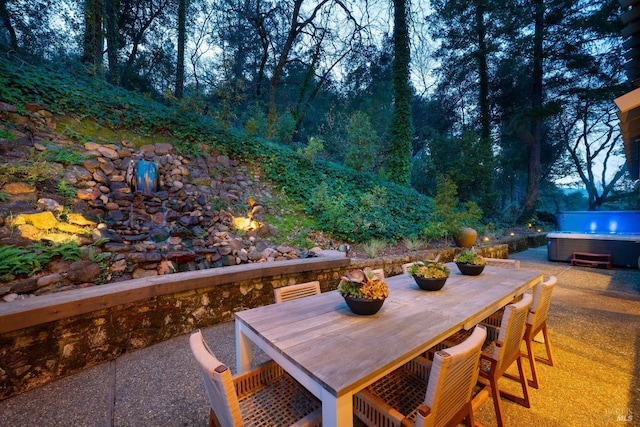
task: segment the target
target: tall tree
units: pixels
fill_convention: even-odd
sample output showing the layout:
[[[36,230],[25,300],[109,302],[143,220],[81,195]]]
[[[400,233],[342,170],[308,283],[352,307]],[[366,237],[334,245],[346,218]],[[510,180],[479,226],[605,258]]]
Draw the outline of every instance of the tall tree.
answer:
[[[495,3],[488,0],[433,0],[433,12],[428,19],[432,36],[441,42],[436,54],[440,59],[440,65],[438,69],[438,85],[434,97],[442,105],[438,110],[454,119],[454,125],[443,135],[433,135],[423,144],[431,157],[437,153],[450,152],[458,147],[480,164],[480,169],[485,170],[485,175],[478,177],[474,185],[476,197],[482,198],[483,209],[492,205],[493,191],[493,131],[491,126],[494,122],[491,107],[495,102],[495,72],[498,59],[497,49],[500,33],[496,23],[497,8]],[[465,192],[465,186],[472,173],[472,169],[466,168],[457,172],[451,176],[461,190],[459,194],[463,197],[470,197]],[[437,175],[448,173],[445,159],[436,158],[422,163],[428,168],[433,166],[437,169],[427,172]],[[435,144],[447,144],[447,147],[437,148]]]
[[[531,111],[530,136],[527,140],[529,150],[527,195],[524,208],[524,216],[531,217],[535,210],[540,185],[541,167],[542,130],[543,82],[543,48],[545,24],[544,20],[546,7],[545,6],[544,0],[533,0],[533,14],[534,26],[533,49],[532,72]]]
[[[186,0],[178,0],[178,26],[177,49],[176,82],[174,96],[179,99],[182,98],[184,90],[185,57],[186,29]]]
[[[277,58],[269,84],[268,105],[268,118],[271,135],[279,113],[277,102],[278,90],[286,68],[292,61],[305,64],[307,71],[315,73],[315,69],[321,69],[316,76],[317,80],[312,90],[308,91],[306,97],[311,100],[315,97],[320,86],[327,81],[330,74],[351,49],[351,44],[362,28],[345,3],[340,0],[324,0],[306,5],[303,0],[295,0],[291,9],[287,12],[288,24],[284,41],[276,53]],[[297,115],[306,112],[306,107],[293,112]],[[297,56],[292,58],[296,45],[298,49]],[[302,52],[309,52],[308,57],[303,57]]]
[[[453,99],[456,110],[450,112],[459,118],[456,132],[471,131],[478,133],[490,145],[492,116],[490,108],[494,94],[490,90],[498,36],[496,26],[496,6],[488,0],[474,0],[470,2],[462,0],[433,0],[433,12],[428,18],[432,37],[441,43],[436,55],[440,60],[440,65],[437,71],[439,87],[438,96]]]
[[[600,0],[590,3],[588,9],[580,2],[572,8],[562,8],[563,25],[557,27],[555,33],[559,38],[556,44],[557,54],[553,63],[560,77],[554,80],[549,93],[562,108],[562,113],[554,123],[554,129],[561,129],[562,133],[557,139],[562,141],[570,160],[573,171],[587,191],[590,209],[598,209],[606,202],[625,174],[624,162],[615,163],[615,158],[621,159],[623,150],[613,99],[626,90],[621,37],[621,25],[618,19],[620,5],[616,2]],[[569,28],[579,28],[579,31],[569,31]]]
[[[247,63],[249,57],[257,59],[257,70],[254,78],[255,94],[257,98],[261,98],[263,91],[263,86],[271,51],[275,43],[275,34],[283,30],[278,26],[284,9],[276,2],[272,3],[268,1],[256,0],[255,3],[247,2],[230,5],[230,10],[245,20],[249,24],[246,29],[241,22],[235,24],[238,34],[232,34],[230,27],[227,32],[230,41],[239,36],[244,41],[238,40],[235,47],[238,51],[235,62],[239,76],[252,70],[242,68],[251,68],[251,62]]]
[[[102,0],[85,0],[84,7],[85,26],[82,61],[93,66],[95,72],[100,72],[103,63],[102,59],[103,49],[103,24],[104,6]]]
[[[619,158],[622,154],[622,142],[618,127],[619,120],[615,114],[615,108],[609,100],[588,98],[577,100],[575,104],[570,106],[563,116],[563,141],[573,163],[575,170],[587,191],[589,210],[598,210],[605,202],[626,173],[626,163],[616,165],[612,161],[614,156]]]
[[[118,55],[120,40],[118,28],[119,15],[118,10],[118,0],[105,0],[105,10],[106,32],[108,69],[107,74],[107,81],[118,86],[120,82],[119,64]]]
[[[480,138],[490,145],[491,130],[490,125],[491,121],[490,112],[489,82],[488,67],[488,59],[487,32],[485,18],[487,12],[485,0],[474,0],[475,10],[475,21],[477,40],[477,51],[476,53],[479,83],[478,104],[480,108]]]
[[[0,19],[9,36],[9,43],[8,48],[14,51],[18,51],[18,43],[17,39],[16,32],[11,21],[11,16],[7,7],[8,0],[0,0]]]
[[[397,183],[406,185],[410,184],[411,152],[413,129],[411,115],[412,90],[410,84],[410,55],[408,21],[408,0],[394,0],[394,24],[393,35],[394,57],[392,69],[393,112],[390,133],[391,134],[389,167],[390,179]]]

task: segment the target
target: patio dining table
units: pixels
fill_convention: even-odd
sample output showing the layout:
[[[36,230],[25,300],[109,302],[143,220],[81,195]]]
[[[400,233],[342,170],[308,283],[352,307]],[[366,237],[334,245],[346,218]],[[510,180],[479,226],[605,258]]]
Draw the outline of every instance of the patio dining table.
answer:
[[[274,304],[235,313],[237,366],[240,373],[251,368],[253,342],[322,402],[323,426],[353,426],[352,399],[354,394],[461,329],[469,329],[528,289],[542,282],[543,274],[537,271],[487,266],[480,276],[465,276],[451,263],[451,275],[440,291],[425,291],[420,289],[412,278],[404,274],[386,278],[389,289],[389,296],[378,313],[370,316],[352,314],[338,291],[332,291],[279,304]]]

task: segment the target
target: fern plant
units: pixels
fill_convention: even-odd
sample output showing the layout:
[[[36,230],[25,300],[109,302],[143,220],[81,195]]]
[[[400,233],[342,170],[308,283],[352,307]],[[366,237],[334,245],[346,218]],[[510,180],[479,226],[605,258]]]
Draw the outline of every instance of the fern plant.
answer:
[[[40,271],[49,259],[47,255],[30,249],[10,246],[0,247],[0,277],[3,280],[10,280],[12,277],[24,275],[32,275]]]

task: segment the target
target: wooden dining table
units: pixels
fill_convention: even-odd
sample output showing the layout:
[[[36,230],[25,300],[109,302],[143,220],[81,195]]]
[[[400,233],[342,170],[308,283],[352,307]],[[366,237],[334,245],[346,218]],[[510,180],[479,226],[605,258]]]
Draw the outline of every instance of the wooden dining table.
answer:
[[[279,364],[322,402],[323,426],[353,426],[352,399],[354,394],[461,329],[469,329],[528,289],[532,288],[543,281],[543,274],[537,271],[487,266],[480,276],[465,276],[451,263],[451,275],[440,291],[422,291],[410,276],[404,274],[386,278],[390,293],[379,312],[369,316],[356,315],[350,311],[341,295],[336,290],[291,301],[240,311],[235,314],[237,368],[240,373],[252,367],[253,343]]]

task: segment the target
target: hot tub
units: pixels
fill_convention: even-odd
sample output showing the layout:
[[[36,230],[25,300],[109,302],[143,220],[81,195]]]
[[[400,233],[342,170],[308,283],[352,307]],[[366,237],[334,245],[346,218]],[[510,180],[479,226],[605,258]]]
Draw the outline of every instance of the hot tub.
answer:
[[[570,262],[574,252],[583,252],[603,254],[611,254],[613,265],[627,267],[638,267],[638,260],[640,256],[640,211],[576,211],[574,212],[561,212],[556,215],[558,230],[557,232],[547,234],[548,257],[550,261],[559,261]]]

